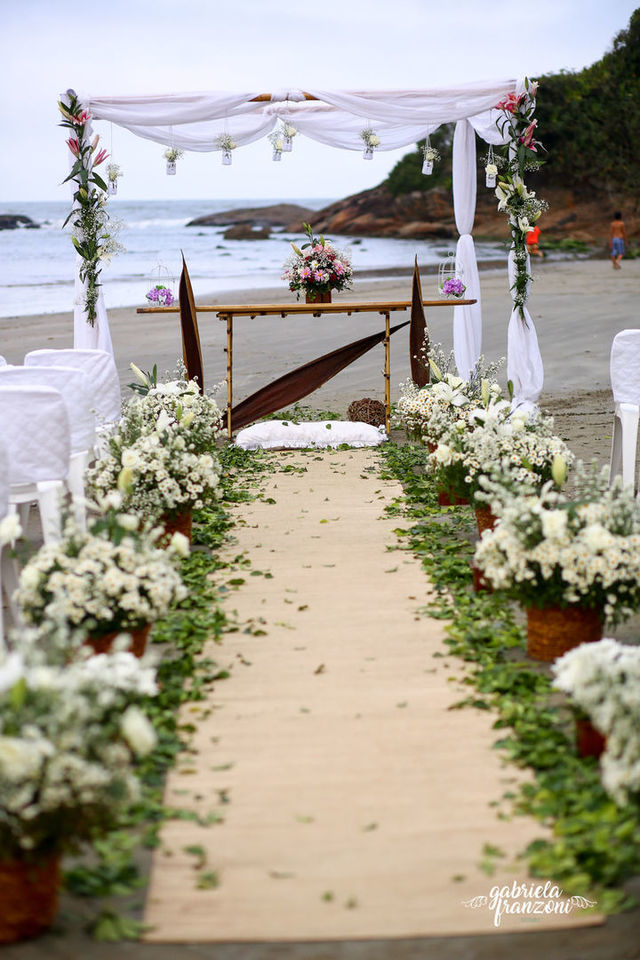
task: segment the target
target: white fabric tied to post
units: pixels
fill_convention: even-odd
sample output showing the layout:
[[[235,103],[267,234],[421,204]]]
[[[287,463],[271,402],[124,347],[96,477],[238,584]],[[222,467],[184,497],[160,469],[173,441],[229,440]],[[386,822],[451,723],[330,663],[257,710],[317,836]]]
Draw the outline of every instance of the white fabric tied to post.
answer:
[[[453,340],[455,361],[460,377],[468,381],[481,353],[482,341],[482,323],[480,285],[474,243],[471,234],[475,215],[477,178],[475,136],[474,129],[468,121],[462,120],[456,123],[453,145],[453,191],[455,220],[459,235],[456,251],[456,269],[462,273],[466,289],[463,298],[478,300],[475,304],[454,307],[454,321]]]
[[[113,348],[110,333],[107,313],[101,287],[99,291],[95,307],[96,315],[92,326],[89,321],[85,304],[86,300],[87,282],[80,279],[80,272],[84,261],[80,255],[76,253],[74,288],[74,347],[80,349],[98,349],[107,351],[113,356]],[[90,142],[93,131],[90,119],[84,129],[84,140]],[[69,150],[69,170],[71,171],[76,161],[75,157]],[[60,95],[60,101],[69,108],[69,99],[66,93]],[[77,187],[74,180],[69,180],[72,200]],[[82,110],[88,109],[83,102],[78,109]],[[79,209],[79,205],[74,200],[74,210]],[[89,171],[93,167],[91,158],[89,164]]]
[[[299,89],[295,89],[291,90],[277,90],[271,93],[270,100],[273,103],[278,103],[287,101],[294,102],[303,102],[306,100],[304,92]]]
[[[508,354],[507,373],[508,379],[512,381],[514,390],[513,405],[514,409],[524,404],[535,405],[541,393],[544,377],[544,370],[534,323],[525,304],[522,309],[524,314],[523,318],[518,307],[513,308],[508,327]],[[512,287],[515,281],[516,271],[514,254],[512,249],[509,254],[508,263],[509,286]],[[527,253],[527,270],[529,270],[529,257]]]

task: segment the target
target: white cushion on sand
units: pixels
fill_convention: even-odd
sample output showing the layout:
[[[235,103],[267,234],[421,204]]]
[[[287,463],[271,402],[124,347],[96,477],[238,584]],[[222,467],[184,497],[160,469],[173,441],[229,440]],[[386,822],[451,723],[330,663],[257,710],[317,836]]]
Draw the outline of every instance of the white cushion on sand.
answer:
[[[236,436],[236,446],[247,450],[277,448],[318,448],[335,447],[344,444],[354,447],[365,447],[378,445],[387,439],[383,426],[377,427],[361,422],[341,421],[322,421],[295,423],[291,421],[274,421],[259,422],[242,430]]]

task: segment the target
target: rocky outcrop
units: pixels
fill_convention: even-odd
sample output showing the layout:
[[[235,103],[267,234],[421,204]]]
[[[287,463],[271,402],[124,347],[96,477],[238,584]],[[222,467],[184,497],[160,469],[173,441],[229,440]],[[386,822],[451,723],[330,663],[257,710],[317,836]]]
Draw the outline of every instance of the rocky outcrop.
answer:
[[[29,217],[24,215],[10,214],[0,214],[0,230],[17,229],[17,228],[36,229],[40,228],[40,224],[36,223]]]
[[[224,239],[231,240],[264,240],[270,237],[271,232],[268,227],[262,228],[254,228],[249,224],[238,224],[227,229],[224,233]]]
[[[186,226],[228,226],[244,224],[254,227],[267,228],[288,226],[292,222],[297,225],[292,229],[300,231],[303,221],[307,222],[313,211],[295,204],[277,204],[264,207],[242,208],[198,217],[188,222]]]

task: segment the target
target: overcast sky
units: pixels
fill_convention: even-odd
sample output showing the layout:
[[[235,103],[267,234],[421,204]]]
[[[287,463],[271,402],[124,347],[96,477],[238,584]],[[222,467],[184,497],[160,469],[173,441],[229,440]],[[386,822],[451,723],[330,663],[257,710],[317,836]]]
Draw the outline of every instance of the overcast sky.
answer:
[[[331,89],[420,88],[581,68],[602,57],[635,8],[635,0],[397,0],[340,0],[334,3],[285,0],[105,0],[0,0],[2,123],[0,127],[0,204],[19,210],[20,200],[66,200],[68,193],[60,184],[67,171],[67,153],[56,107],[56,95],[69,87],[94,95],[213,90],[304,88],[313,84]],[[264,197],[291,198],[343,196],[378,183],[406,150],[378,154],[372,162],[363,162],[360,153],[332,149],[298,136],[293,154],[274,164],[266,140],[235,151],[233,166],[222,168],[219,154],[185,155],[176,177],[165,177],[161,147],[113,128],[114,158],[125,171],[118,195],[127,199]],[[112,145],[109,125],[96,124],[108,149]],[[569,117],[567,136],[578,118]]]

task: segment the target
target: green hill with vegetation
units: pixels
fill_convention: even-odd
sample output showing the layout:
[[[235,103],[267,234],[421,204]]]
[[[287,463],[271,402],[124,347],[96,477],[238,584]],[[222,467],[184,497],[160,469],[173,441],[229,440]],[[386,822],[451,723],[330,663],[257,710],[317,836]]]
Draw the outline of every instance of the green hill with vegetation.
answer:
[[[539,135],[547,151],[544,157],[546,164],[535,177],[536,185],[573,189],[590,196],[623,197],[637,205],[640,187],[640,7],[632,14],[627,28],[616,35],[611,49],[600,61],[580,71],[550,74],[535,78],[540,81],[536,111]],[[440,151],[443,158],[429,178],[421,175],[422,157],[421,145],[401,159],[392,170],[385,184],[393,195],[429,190],[436,186],[450,187],[451,181],[451,147],[453,127],[449,125],[440,128],[430,139]]]

